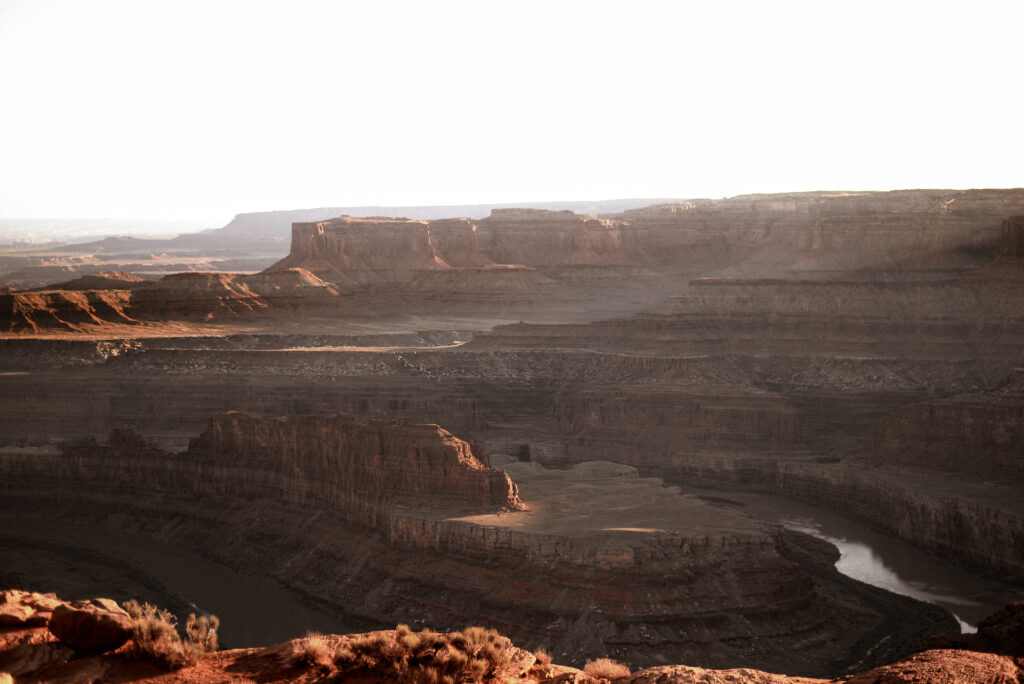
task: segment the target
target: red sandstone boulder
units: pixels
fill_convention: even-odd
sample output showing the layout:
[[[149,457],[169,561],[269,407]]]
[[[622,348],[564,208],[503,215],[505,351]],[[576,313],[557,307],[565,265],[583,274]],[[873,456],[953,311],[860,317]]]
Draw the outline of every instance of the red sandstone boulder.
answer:
[[[77,650],[101,653],[116,649],[127,641],[131,633],[131,618],[116,602],[110,599],[99,598],[62,604],[54,610],[48,626],[51,633],[61,641]]]
[[[45,594],[16,590],[0,591],[0,627],[29,627],[45,625],[49,621],[51,613],[62,602],[53,594]]]

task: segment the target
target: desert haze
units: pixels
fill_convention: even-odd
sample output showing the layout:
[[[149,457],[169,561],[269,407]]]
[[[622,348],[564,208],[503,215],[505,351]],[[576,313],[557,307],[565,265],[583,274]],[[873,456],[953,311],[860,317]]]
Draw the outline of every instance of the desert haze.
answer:
[[[0,578],[0,677],[0,681],[254,681],[787,682],[1017,682],[1024,647],[1024,330],[1024,189],[801,192],[708,199],[319,209],[240,214],[222,228],[170,238],[106,237],[97,241],[18,244],[0,250]]]

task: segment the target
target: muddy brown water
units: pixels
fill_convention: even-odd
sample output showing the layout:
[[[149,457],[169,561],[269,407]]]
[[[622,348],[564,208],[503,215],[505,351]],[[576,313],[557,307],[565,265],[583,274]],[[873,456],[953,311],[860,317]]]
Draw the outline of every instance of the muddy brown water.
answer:
[[[944,608],[956,618],[963,632],[974,632],[979,621],[994,613],[1011,601],[1024,600],[1024,588],[1010,586],[970,573],[957,565],[894,536],[874,530],[832,511],[779,496],[690,488],[683,488],[684,493],[694,494],[718,506],[741,508],[753,516],[776,522],[789,529],[807,533],[831,543],[839,549],[840,557],[835,565],[838,571],[856,580]]]

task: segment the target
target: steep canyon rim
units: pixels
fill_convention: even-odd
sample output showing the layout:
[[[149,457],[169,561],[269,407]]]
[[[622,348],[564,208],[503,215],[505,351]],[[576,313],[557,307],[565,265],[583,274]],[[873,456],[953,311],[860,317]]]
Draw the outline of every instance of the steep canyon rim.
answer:
[[[574,662],[603,653],[650,665],[660,650],[693,664],[752,665],[812,674],[843,672],[865,655],[854,653],[899,613],[936,626],[928,611],[842,587],[809,559],[829,556],[768,527],[744,526],[742,545],[712,544],[686,562],[664,555],[616,569],[630,555],[611,537],[591,546],[574,530],[559,530],[550,556],[522,565],[523,546],[498,542],[492,556],[421,511],[383,534],[378,513],[365,529],[383,559],[375,589],[352,552],[291,545],[281,532],[304,517],[252,483],[289,481],[264,465],[217,471],[209,490],[176,502],[144,474],[205,457],[186,448],[214,414],[237,410],[284,418],[339,411],[396,425],[437,424],[498,458],[528,452],[532,461],[576,477],[560,496],[588,498],[584,462],[607,461],[638,469],[637,485],[654,477],[689,486],[788,496],[829,508],[1019,590],[1024,577],[1024,512],[1018,498],[1024,442],[1024,340],[1023,190],[792,194],[634,208],[598,219],[561,211],[504,210],[471,221],[320,217],[293,225],[291,253],[260,274],[185,274],[147,283],[123,275],[0,294],[0,403],[9,419],[0,429],[5,519],[15,522],[41,510],[52,525],[82,517],[73,497],[89,502],[85,516],[101,536],[126,530],[225,562],[201,528],[204,523],[224,533],[239,570],[250,573],[266,557],[289,558],[289,569],[268,567],[266,575],[326,613],[337,611],[347,577],[376,595],[342,623],[477,620],[514,631],[527,646],[559,644]],[[667,563],[685,577],[685,567],[716,567],[733,585],[701,586],[699,573],[653,602],[637,601],[633,587],[655,588],[643,564]],[[736,511],[704,502],[673,533],[680,538],[736,538],[713,530]],[[444,588],[467,579],[501,586],[475,614]],[[255,496],[273,517],[265,530],[245,522],[246,508],[216,503],[231,492]],[[69,458],[88,458],[114,475],[102,483],[65,469]],[[320,498],[305,503],[309,532],[332,534]],[[143,438],[137,443],[104,446],[110,430],[128,424]],[[852,638],[807,639],[807,631],[831,621]],[[408,570],[419,563],[440,574],[431,582],[416,584]],[[654,525],[607,523],[635,537]],[[876,657],[895,659],[916,647],[907,642]],[[577,603],[542,599],[559,586]],[[237,443],[233,454],[243,464],[256,457]],[[478,529],[503,530],[496,519]],[[387,496],[377,511],[398,505]]]

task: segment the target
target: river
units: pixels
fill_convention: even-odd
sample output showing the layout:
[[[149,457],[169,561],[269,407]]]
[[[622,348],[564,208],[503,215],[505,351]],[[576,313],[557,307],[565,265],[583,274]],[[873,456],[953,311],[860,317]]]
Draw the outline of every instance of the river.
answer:
[[[1012,601],[1024,600],[1024,591],[968,572],[958,566],[892,535],[876,531],[835,512],[779,496],[682,487],[684,493],[694,494],[715,504],[742,507],[753,516],[781,524],[786,528],[807,533],[831,543],[839,549],[840,557],[835,565],[839,572],[862,582],[942,607],[952,613],[965,633],[976,631],[978,622]]]

